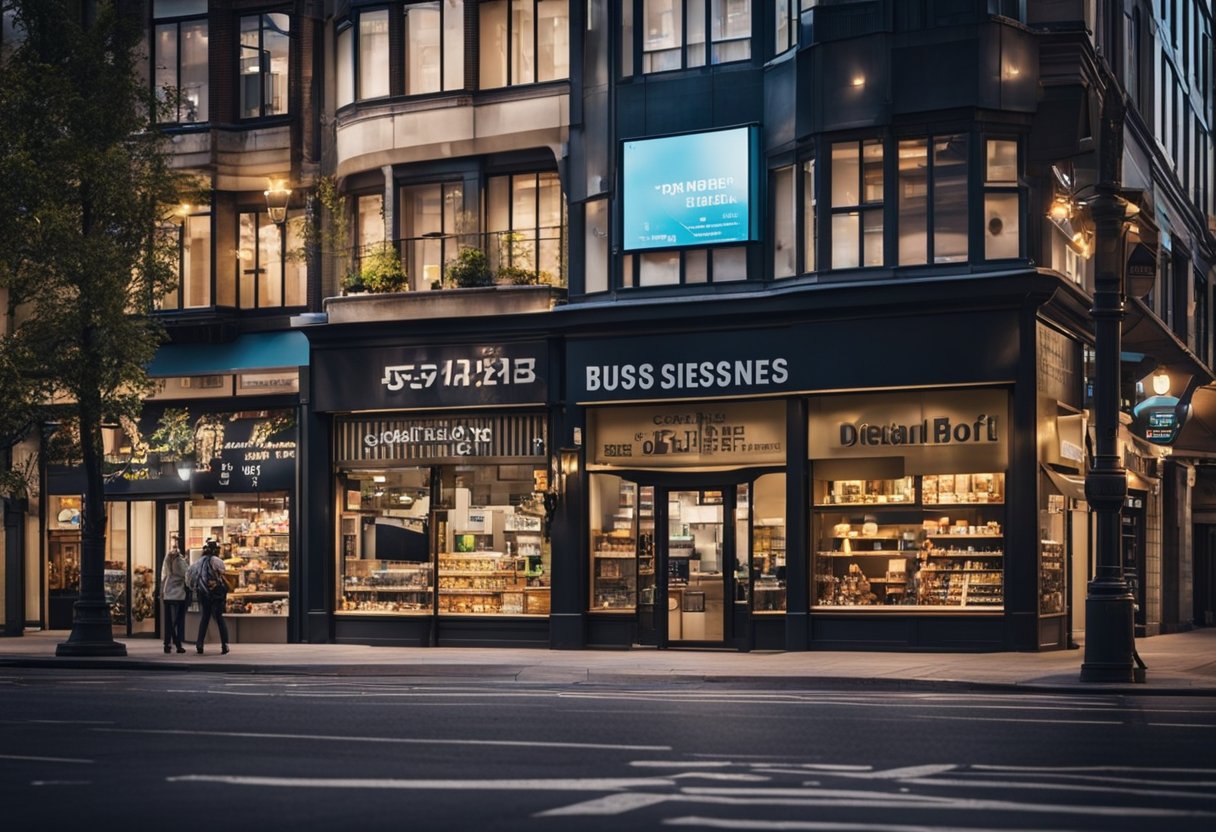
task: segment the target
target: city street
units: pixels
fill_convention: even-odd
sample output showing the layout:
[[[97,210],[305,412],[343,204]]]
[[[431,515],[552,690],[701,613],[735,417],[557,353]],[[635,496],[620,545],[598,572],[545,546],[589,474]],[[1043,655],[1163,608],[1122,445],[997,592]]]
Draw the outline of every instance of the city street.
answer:
[[[548,684],[312,676],[5,669],[0,674],[5,709],[0,724],[0,794],[7,830],[62,829],[85,817],[104,830],[162,825],[176,829],[300,828],[606,830],[673,827],[773,830],[884,829],[1210,829],[1216,822],[1216,699],[1202,696],[817,690],[770,680],[747,684],[660,680],[652,684]]]

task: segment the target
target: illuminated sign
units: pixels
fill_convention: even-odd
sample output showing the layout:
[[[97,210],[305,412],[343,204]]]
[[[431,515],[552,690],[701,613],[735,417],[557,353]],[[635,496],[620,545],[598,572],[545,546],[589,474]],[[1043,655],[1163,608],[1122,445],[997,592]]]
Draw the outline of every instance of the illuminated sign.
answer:
[[[626,251],[746,242],[758,239],[758,219],[762,212],[758,197],[759,130],[755,127],[740,127],[710,132],[624,141],[622,151],[623,187],[623,246]]]

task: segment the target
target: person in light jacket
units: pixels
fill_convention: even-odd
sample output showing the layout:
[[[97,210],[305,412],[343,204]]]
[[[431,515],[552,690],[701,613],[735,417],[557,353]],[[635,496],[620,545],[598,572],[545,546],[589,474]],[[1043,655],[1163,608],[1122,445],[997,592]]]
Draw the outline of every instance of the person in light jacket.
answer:
[[[186,559],[179,548],[175,537],[163,561],[162,568],[161,596],[164,603],[164,653],[170,653],[172,641],[177,653],[185,653],[182,643],[185,637],[185,616],[187,601],[185,578],[187,567]]]

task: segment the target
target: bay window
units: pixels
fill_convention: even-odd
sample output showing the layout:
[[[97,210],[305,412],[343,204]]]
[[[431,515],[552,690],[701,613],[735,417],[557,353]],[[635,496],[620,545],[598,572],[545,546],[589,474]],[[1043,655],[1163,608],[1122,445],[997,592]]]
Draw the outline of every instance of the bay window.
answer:
[[[1018,187],[1018,143],[1016,139],[1002,139],[990,138],[985,141],[984,200],[984,220],[985,258],[989,260],[1017,258],[1021,256],[1020,218],[1022,213],[1020,191]]]
[[[463,0],[444,0],[440,2],[409,3],[404,8],[405,91],[406,95],[414,95],[461,89],[464,85],[463,61],[464,7]]]
[[[491,177],[487,180],[486,201],[486,228],[491,244],[487,254],[493,267],[500,272],[504,267],[534,273],[538,281],[564,284],[564,252],[565,204],[558,175],[555,171]]]
[[[898,203],[899,265],[966,262],[968,254],[968,136],[961,134],[904,140],[898,143]]]
[[[209,120],[208,93],[208,71],[209,65],[207,7],[207,0],[158,0],[153,4],[154,26],[152,42],[152,80],[157,98],[164,106],[158,117],[163,123],[178,124],[204,123]]]
[[[653,73],[750,59],[751,55],[751,3],[746,0],[644,0],[639,30],[642,56],[641,69],[642,73]],[[631,50],[634,30],[632,9],[623,19],[624,50]],[[622,64],[627,70],[632,68],[632,56]]]
[[[493,0],[479,4],[480,87],[486,89],[566,79],[569,74],[569,36],[568,3],[563,0]]]
[[[474,230],[461,227],[463,189],[459,181],[409,186],[403,189],[399,206],[405,249],[404,253],[406,273],[410,276],[415,288],[428,289],[442,280],[444,265],[456,255],[460,246],[470,242],[455,236]]]
[[[881,140],[835,142],[831,148],[831,235],[832,269],[883,266],[883,149]]]
[[[236,305],[242,309],[259,309],[303,306],[306,302],[306,263],[298,253],[301,249],[301,233],[302,215],[289,213],[287,220],[282,226],[272,223],[266,211],[241,211],[238,218],[238,245],[236,287]]]
[[[209,307],[211,303],[211,250],[212,246],[211,215],[209,211],[193,212],[188,205],[178,214],[177,221],[165,227],[164,231],[173,247],[176,282],[175,287],[166,293],[158,305],[164,311]]]
[[[290,19],[289,15],[281,13],[268,13],[240,17],[239,68],[239,105],[241,118],[256,118],[286,114],[288,110]]]
[[[359,16],[358,35],[357,92],[360,100],[382,97],[390,95],[389,48],[389,10],[384,9],[375,11],[364,12]]]

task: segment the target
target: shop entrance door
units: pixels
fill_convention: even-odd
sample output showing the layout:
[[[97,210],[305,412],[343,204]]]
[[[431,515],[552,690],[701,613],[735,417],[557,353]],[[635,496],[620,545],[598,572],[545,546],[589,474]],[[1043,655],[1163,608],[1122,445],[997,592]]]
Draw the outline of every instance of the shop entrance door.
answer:
[[[725,521],[733,515],[734,487],[696,489],[672,488],[657,489],[656,506],[661,513],[657,527],[659,587],[663,596],[655,606],[655,629],[660,635],[660,644],[722,646],[731,637],[728,613],[733,607],[727,600],[733,597],[731,582],[734,569],[733,524]]]

